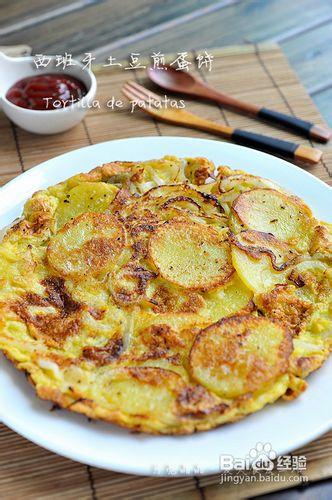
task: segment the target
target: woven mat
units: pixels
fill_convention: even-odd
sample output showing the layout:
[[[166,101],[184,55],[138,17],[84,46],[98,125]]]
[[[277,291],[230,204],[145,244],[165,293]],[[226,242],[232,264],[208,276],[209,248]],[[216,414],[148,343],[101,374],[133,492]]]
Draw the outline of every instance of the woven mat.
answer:
[[[131,476],[100,470],[59,457],[28,442],[4,426],[0,424],[0,499],[89,498],[97,499],[110,498],[164,498],[191,499],[244,498],[297,485],[297,482],[288,478],[283,482],[246,483],[241,486],[229,483],[220,486],[218,476],[199,478],[152,478]],[[136,136],[164,135],[215,138],[210,134],[155,122],[138,112],[131,115],[127,107],[112,111],[104,107],[90,111],[83,123],[68,132],[54,136],[34,136],[13,126],[4,115],[0,113],[0,184],[4,183],[28,169],[52,157],[83,146],[113,139]],[[212,72],[197,70],[195,62],[195,52],[191,54],[191,71],[196,72],[209,83],[246,100],[295,115],[318,124],[325,124],[321,116],[280,50],[276,45],[246,45],[241,47],[230,47],[213,51],[215,56]],[[188,109],[212,120],[298,142],[310,143],[280,129],[273,129],[265,124],[220,108],[215,105],[186,100]],[[310,480],[317,480],[332,476],[332,431],[300,451],[307,456],[308,466],[306,473]],[[125,80],[132,78],[145,84],[144,70],[126,71],[122,68],[107,68],[97,67],[96,71],[99,91],[97,97],[103,104],[113,95],[123,100],[120,90]],[[323,161],[318,165],[309,168],[310,172],[326,182],[332,185],[332,147],[319,145],[324,151]]]

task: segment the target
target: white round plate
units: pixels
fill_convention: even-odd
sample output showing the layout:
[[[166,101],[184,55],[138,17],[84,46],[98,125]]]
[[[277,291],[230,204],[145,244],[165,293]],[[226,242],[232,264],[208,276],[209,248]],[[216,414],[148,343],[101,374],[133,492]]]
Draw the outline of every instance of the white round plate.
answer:
[[[234,424],[229,424],[216,429],[187,436],[154,436],[134,434],[122,428],[101,422],[90,422],[83,416],[64,411],[50,411],[51,403],[38,400],[25,377],[3,358],[1,358],[0,381],[0,418],[6,425],[33,442],[54,452],[77,461],[98,467],[125,473],[145,475],[188,475],[211,474],[219,472],[220,454],[227,454],[243,459],[258,442],[269,443],[277,454],[284,454],[299,447],[329,430],[332,423],[332,399],[327,392],[331,384],[332,358],[321,369],[309,376],[308,390],[293,402],[279,402]],[[297,167],[280,159],[257,151],[218,141],[177,137],[143,137],[106,142],[73,151],[45,162],[14,179],[0,190],[0,227],[7,225],[20,214],[24,201],[35,191],[65,179],[78,172],[87,171],[100,164],[115,160],[145,160],[169,154],[180,156],[206,156],[217,164],[226,164],[276,181],[305,200],[312,208],[317,217],[332,222],[331,207],[331,189],[321,181]]]

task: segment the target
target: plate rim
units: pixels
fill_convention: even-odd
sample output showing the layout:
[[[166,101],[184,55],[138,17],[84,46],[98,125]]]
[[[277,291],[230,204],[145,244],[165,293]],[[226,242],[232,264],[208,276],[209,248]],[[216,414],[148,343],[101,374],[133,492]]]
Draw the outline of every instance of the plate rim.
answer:
[[[187,474],[177,473],[167,474],[160,473],[152,474],[150,470],[149,474],[144,467],[136,466],[137,467],[131,465],[124,470],[120,465],[114,465],[102,464],[96,460],[92,460],[84,455],[80,458],[73,458],[73,455],[64,451],[59,451],[56,446],[46,444],[37,438],[32,438],[29,434],[24,431],[19,430],[19,426],[5,422],[0,422],[4,424],[10,429],[34,444],[41,447],[46,450],[65,458],[80,463],[80,464],[124,474],[153,477],[204,477],[218,474],[222,474],[223,470],[216,470],[215,468],[205,469],[204,473],[196,472],[193,474]],[[331,421],[314,430],[310,435],[310,437],[304,437],[302,441],[298,441],[296,446],[291,448],[287,447],[278,451],[278,456],[286,455],[296,449],[299,449],[322,436],[332,428],[332,419]],[[234,422],[230,425],[236,425],[237,422]],[[208,430],[202,432],[210,432]],[[163,437],[158,435],[155,437]]]
[[[138,136],[134,137],[124,138],[100,142],[74,149],[58,155],[56,155],[22,172],[10,180],[0,187],[0,193],[4,192],[17,183],[21,182],[22,178],[33,176],[35,172],[38,172],[46,167],[50,167],[52,161],[66,156],[76,152],[99,147],[108,144],[118,143],[131,141],[134,142],[140,140],[157,140],[162,142],[171,140],[180,141],[186,140],[210,143],[219,143],[228,147],[239,148],[248,152],[248,154],[253,153],[264,156],[268,159],[272,158],[276,160],[294,171],[300,170],[303,175],[307,176],[328,190],[332,190],[332,186],[328,185],[322,180],[306,170],[286,160],[262,151],[257,150],[226,141],[192,137],[186,136]]]
[[[75,149],[53,157],[20,174],[0,188],[0,194],[10,191],[19,183],[30,178],[47,167],[46,177],[52,169],[52,163],[56,160],[62,160],[66,157],[79,152],[82,154],[86,149],[101,148],[109,144],[111,147],[115,143],[124,143],[140,141],[147,141],[156,140],[160,142],[169,141],[179,141],[198,142],[206,144],[208,148],[209,143],[218,143],[221,148],[224,146],[237,149],[246,150],[248,157],[248,163],[253,162],[249,155],[263,155],[267,161],[276,161],[285,168],[290,168],[294,172],[300,170],[297,166],[284,160],[265,153],[241,146],[232,144],[227,142],[184,136],[140,136],[134,137],[111,140]],[[140,469],[139,463],[134,466],[127,466],[125,470],[121,465],[117,466],[116,463],[108,464],[102,464],[98,461],[89,459],[84,456],[79,458],[80,452],[72,454],[61,451],[55,446],[47,444],[47,438],[43,439],[31,436],[24,426],[17,425],[12,419],[0,415],[2,422],[10,428],[27,439],[44,448],[67,458],[84,464],[128,474],[143,475],[153,475],[144,468]],[[315,429],[300,440],[283,450],[278,450],[279,454],[283,454],[292,450],[300,447],[322,435],[332,427],[332,414],[330,419]],[[301,169],[301,175],[308,177],[308,180],[313,182],[320,188],[332,193],[332,187],[306,170]],[[201,474],[197,472],[196,476],[202,476],[214,474],[221,472],[213,467],[212,469],[208,469]],[[180,473],[178,474],[172,474],[172,477],[184,477],[189,475]],[[154,474],[159,477],[168,477],[170,475]],[[76,172],[85,171],[83,167],[79,167]],[[69,178],[61,168],[64,175],[63,179]],[[43,189],[41,181],[38,189]],[[196,153],[193,149],[193,157]],[[51,181],[51,185],[56,182]]]

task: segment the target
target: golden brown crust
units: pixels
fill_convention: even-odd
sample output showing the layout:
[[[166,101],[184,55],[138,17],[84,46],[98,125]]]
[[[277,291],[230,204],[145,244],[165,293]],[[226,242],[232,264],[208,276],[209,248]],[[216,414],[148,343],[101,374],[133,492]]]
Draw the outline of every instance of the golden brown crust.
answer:
[[[187,159],[187,164],[185,170],[186,177],[193,183],[197,185],[203,185],[208,178],[213,175],[215,168],[213,162],[205,158],[200,157],[194,158]]]
[[[95,168],[87,173],[80,174],[80,178],[85,181],[100,182],[98,181],[107,182],[112,181],[114,176],[124,175],[132,173],[132,167],[136,164],[133,162],[123,162],[118,161],[114,162],[111,162]]]
[[[260,295],[258,306],[263,313],[268,317],[282,322],[291,331],[293,336],[297,335],[305,326],[313,311],[313,305],[309,302],[298,297],[294,292],[294,287],[289,285],[277,285],[271,292]]]
[[[78,333],[81,325],[81,316],[84,305],[74,300],[66,290],[64,279],[54,276],[50,276],[41,282],[45,289],[46,298],[33,292],[27,292],[18,300],[12,303],[11,307],[18,317],[28,325],[33,335],[44,340],[45,344],[49,346],[61,347],[64,343],[67,337]],[[34,306],[45,308],[51,307],[55,308],[55,313],[38,314],[34,314],[29,310]]]
[[[331,263],[332,259],[332,228],[325,225],[317,225],[315,228],[309,251],[312,255],[321,253],[324,257],[328,258]]]

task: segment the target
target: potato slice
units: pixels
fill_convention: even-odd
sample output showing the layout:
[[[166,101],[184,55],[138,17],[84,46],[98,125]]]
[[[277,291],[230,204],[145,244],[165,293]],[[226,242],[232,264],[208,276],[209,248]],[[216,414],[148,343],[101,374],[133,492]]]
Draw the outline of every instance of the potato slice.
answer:
[[[234,266],[243,282],[255,293],[260,293],[268,291],[277,283],[284,283],[287,278],[287,269],[293,264],[297,263],[298,254],[286,244],[278,240],[272,234],[251,230],[246,230],[231,238],[232,252],[232,261]]]
[[[233,265],[241,279],[247,287],[255,293],[262,293],[270,291],[276,284],[286,283],[288,270],[278,271],[274,270],[271,264],[271,261],[269,256],[263,253],[261,254],[261,258],[256,259],[246,251],[235,246],[232,246],[232,261]]]
[[[196,338],[190,353],[190,370],[194,379],[218,395],[225,398],[235,398],[243,395],[261,390],[286,371],[288,367],[288,359],[292,350],[292,341],[289,333],[281,324],[263,317],[258,317],[243,315],[223,319],[200,332]]]
[[[218,185],[218,190],[221,194],[220,199],[221,202],[231,202],[240,194],[246,191],[251,190],[257,188],[267,188],[274,189],[278,191],[280,190],[279,186],[267,179],[244,173],[229,175],[221,178]]]
[[[231,256],[229,243],[224,241],[224,237],[214,228],[200,224],[182,220],[173,220],[159,227],[151,237],[149,243],[149,254],[151,259],[163,278],[184,288],[205,291],[215,288],[227,282],[231,277],[234,271],[231,261]]]
[[[60,227],[72,218],[85,212],[104,212],[113,200],[118,190],[115,186],[104,182],[82,182],[69,190],[67,194],[61,202],[60,200],[56,213],[57,225]]]
[[[234,201],[232,205],[232,219],[233,229],[237,232],[243,229],[252,229],[272,234],[281,241],[289,243],[300,251],[306,251],[308,248],[313,229],[314,221],[310,209],[297,197],[285,194],[272,189],[254,189],[245,192],[238,196]]]
[[[255,259],[259,260],[263,254],[267,255],[270,259],[272,268],[277,271],[280,271],[298,262],[298,254],[290,248],[290,246],[282,242],[269,233],[251,230],[243,231],[237,235],[231,237],[232,246],[233,245],[244,251]]]
[[[49,265],[59,274],[63,276],[80,277],[87,275],[95,276],[104,271],[110,270],[114,261],[115,256],[119,253],[123,246],[126,238],[125,231],[121,223],[112,215],[93,213],[85,213],[77,217],[63,226],[57,234],[51,238],[47,250],[47,257]]]

